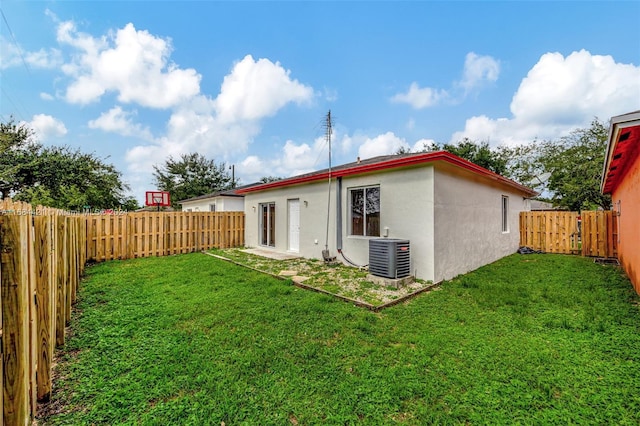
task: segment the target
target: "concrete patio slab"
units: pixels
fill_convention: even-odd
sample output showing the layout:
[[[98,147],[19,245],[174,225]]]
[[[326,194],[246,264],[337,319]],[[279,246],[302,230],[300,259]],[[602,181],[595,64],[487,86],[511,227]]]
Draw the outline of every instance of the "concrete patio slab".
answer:
[[[287,253],[278,252],[260,248],[253,248],[249,249],[245,249],[240,251],[244,252],[264,257],[277,260],[286,260],[299,258],[301,256]]]

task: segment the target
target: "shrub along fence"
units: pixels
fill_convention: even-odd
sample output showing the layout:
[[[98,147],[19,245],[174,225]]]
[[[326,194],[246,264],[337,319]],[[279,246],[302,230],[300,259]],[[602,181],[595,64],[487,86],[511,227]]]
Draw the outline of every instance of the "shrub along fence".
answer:
[[[36,413],[37,401],[46,401],[50,396],[52,385],[51,375],[54,348],[65,343],[65,326],[70,322],[72,305],[76,300],[76,294],[85,263],[89,260],[99,261],[176,254],[206,249],[239,246],[244,245],[244,213],[238,212],[201,213],[196,212],[174,213],[154,212],[98,215],[74,213],[0,199],[0,348],[2,355],[0,374],[3,389],[0,393],[0,404],[3,408],[0,425],[28,425]]]
[[[579,254],[585,256],[603,257],[610,258],[617,257],[618,233],[618,217],[615,211],[590,211],[576,212],[554,211],[533,211],[520,213],[520,245],[549,253]]]

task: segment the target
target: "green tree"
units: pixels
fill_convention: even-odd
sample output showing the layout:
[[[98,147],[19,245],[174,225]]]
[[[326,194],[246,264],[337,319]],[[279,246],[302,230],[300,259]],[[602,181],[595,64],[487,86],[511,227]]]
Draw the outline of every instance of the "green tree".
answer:
[[[88,154],[65,146],[61,147],[52,146],[40,149],[27,174],[31,183],[30,187],[23,189],[16,194],[14,198],[36,204],[41,204],[64,209],[81,210],[87,206],[92,209],[107,209],[130,208],[137,206],[132,197],[125,195],[129,188],[127,184],[123,182],[120,172],[112,165],[92,153]]]
[[[574,130],[571,134],[556,141],[547,141],[540,143],[537,149],[539,153],[538,161],[542,171],[548,176],[546,183],[546,190],[550,192],[554,205],[572,210],[588,210],[598,208],[608,209],[612,206],[610,196],[601,194],[600,187],[604,160],[608,137],[608,131],[606,126],[596,118],[591,123],[590,127]]]
[[[260,178],[259,182],[263,183],[267,183],[274,182],[284,179],[282,177],[272,176],[264,176]]]
[[[89,205],[92,209],[138,208],[134,198],[125,194],[129,188],[123,181],[120,172],[112,165],[93,154],[82,153],[79,149],[74,150],[68,147],[44,147],[35,140],[32,130],[23,124],[17,125],[12,117],[7,123],[0,123],[0,196],[25,201],[35,205],[39,204],[69,210],[79,210]]]
[[[216,164],[215,160],[209,159],[198,153],[182,154],[178,160],[170,156],[162,166],[154,165],[153,177],[156,185],[159,190],[170,192],[172,207],[179,208],[179,201],[214,192],[233,188],[237,182],[233,182],[225,162]]]
[[[34,166],[38,151],[41,149],[41,145],[35,140],[33,131],[23,124],[17,124],[12,117],[7,123],[1,122],[0,125],[0,199],[8,197],[34,184],[30,179],[30,171]]]
[[[567,136],[554,140],[535,140],[530,143],[503,149],[502,156],[507,159],[505,175],[541,193],[538,198],[550,201],[557,207],[575,211],[601,208],[606,209],[610,208],[610,197],[600,194],[600,185],[608,135],[607,129],[604,123],[595,118],[589,127],[576,129]]]
[[[417,152],[430,152],[444,150],[501,175],[505,175],[509,170],[507,166],[511,153],[508,148],[502,147],[492,150],[487,142],[482,142],[478,143],[467,138],[452,144],[445,144],[441,145],[433,142],[429,143],[424,143],[422,148]],[[403,154],[412,152],[409,148],[401,147],[396,152],[396,154]]]
[[[454,144],[443,144],[442,149],[503,176],[507,173],[508,151],[503,148],[492,150],[487,142],[475,142],[465,137],[464,139]]]

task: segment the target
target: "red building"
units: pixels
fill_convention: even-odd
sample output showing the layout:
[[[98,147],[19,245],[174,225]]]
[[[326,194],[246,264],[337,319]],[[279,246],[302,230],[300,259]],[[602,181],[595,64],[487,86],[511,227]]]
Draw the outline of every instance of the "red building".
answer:
[[[601,189],[604,194],[611,194],[612,198],[613,210],[617,213],[618,227],[618,256],[620,262],[633,284],[636,291],[640,294],[640,111],[637,111],[613,117],[611,121]]]

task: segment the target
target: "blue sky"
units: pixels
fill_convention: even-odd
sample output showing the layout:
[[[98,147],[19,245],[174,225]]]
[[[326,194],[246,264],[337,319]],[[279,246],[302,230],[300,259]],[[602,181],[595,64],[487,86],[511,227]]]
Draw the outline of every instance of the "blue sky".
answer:
[[[6,121],[11,116],[32,126],[43,144],[70,145],[106,158],[120,169],[140,203],[146,190],[153,190],[152,165],[162,164],[167,157],[197,151],[217,161],[235,165],[236,176],[246,184],[268,175],[286,177],[328,166],[328,148],[323,136],[322,119],[330,109],[334,118],[333,165],[394,152],[400,147],[419,148],[425,141],[454,142],[466,137],[495,146],[558,138],[577,128],[586,127],[595,116],[602,120],[640,108],[640,2],[416,2],[292,2],[146,1],[3,1],[0,28],[0,119]]]

